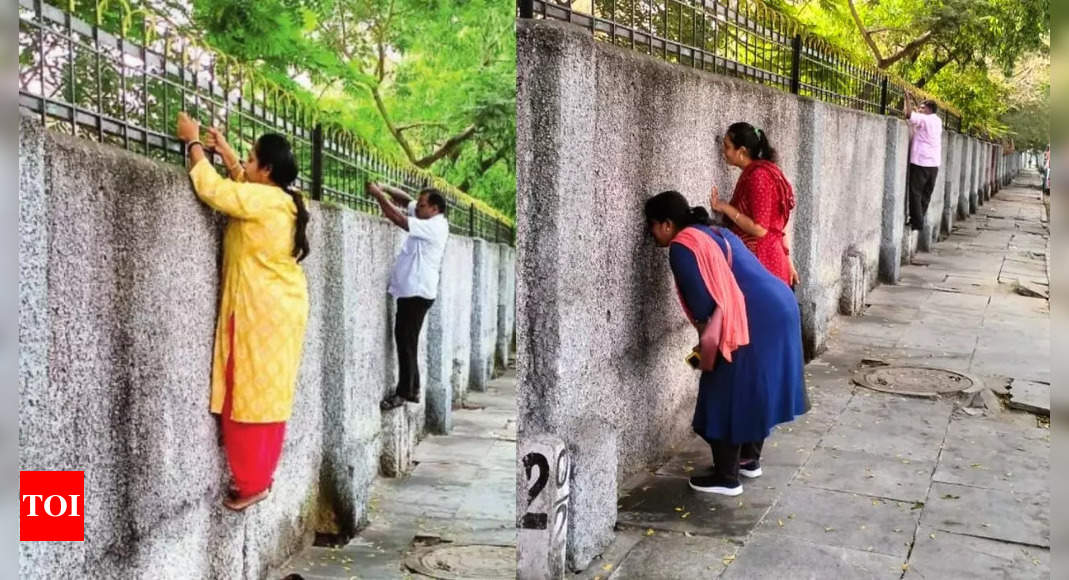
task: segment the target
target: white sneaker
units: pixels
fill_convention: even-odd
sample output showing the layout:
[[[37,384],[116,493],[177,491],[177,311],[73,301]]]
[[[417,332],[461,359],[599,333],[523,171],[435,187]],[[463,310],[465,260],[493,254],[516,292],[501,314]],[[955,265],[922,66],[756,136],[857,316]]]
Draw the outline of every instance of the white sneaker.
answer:
[[[697,476],[689,478],[689,485],[693,490],[705,493],[711,493],[729,496],[735,496],[740,495],[743,491],[742,485],[737,482],[728,482],[712,476]]]
[[[740,464],[739,473],[743,476],[749,478],[756,478],[762,475],[763,472],[758,461],[754,461],[754,462],[747,464]],[[750,468],[743,467],[743,465],[749,466]]]

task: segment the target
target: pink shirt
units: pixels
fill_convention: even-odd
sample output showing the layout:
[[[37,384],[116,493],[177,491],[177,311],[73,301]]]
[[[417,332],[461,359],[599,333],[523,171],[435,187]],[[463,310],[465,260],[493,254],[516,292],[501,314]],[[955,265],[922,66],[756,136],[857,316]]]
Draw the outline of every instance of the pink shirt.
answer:
[[[924,114],[917,112],[913,112],[908,120],[914,130],[909,163],[923,167],[939,167],[941,160],[941,139],[943,127],[942,121],[936,114]]]

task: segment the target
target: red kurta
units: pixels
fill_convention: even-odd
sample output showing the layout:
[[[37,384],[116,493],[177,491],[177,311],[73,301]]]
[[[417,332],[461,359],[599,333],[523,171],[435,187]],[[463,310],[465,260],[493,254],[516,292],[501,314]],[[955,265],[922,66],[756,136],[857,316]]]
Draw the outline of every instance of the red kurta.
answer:
[[[736,225],[732,224],[731,230],[739,236],[767,269],[790,286],[790,264],[784,231],[794,205],[794,197],[792,187],[780,170],[773,162],[757,160],[750,163],[743,171],[738,180],[730,204],[768,231],[764,237],[758,238],[744,232]]]

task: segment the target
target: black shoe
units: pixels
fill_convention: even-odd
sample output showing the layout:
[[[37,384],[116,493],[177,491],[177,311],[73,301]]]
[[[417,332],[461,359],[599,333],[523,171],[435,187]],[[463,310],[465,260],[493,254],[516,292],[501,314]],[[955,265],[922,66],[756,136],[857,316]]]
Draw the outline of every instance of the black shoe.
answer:
[[[713,475],[708,476],[699,476],[691,477],[689,481],[689,486],[696,491],[707,493],[711,493],[729,496],[736,496],[742,493],[743,489],[741,485],[738,481],[732,481]]]
[[[405,399],[395,394],[387,398],[380,402],[380,409],[383,411],[388,411],[397,408],[401,406],[405,403]]]
[[[749,478],[756,478],[762,475],[763,472],[757,459],[740,462],[739,471],[740,475]]]

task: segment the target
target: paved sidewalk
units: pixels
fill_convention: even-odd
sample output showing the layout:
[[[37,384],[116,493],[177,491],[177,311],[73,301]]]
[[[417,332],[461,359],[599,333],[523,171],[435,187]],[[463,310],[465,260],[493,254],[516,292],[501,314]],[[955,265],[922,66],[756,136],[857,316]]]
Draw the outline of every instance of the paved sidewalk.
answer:
[[[505,545],[515,546],[515,522],[516,386],[514,370],[490,382],[486,392],[468,392],[465,409],[454,410],[454,430],[449,436],[428,436],[418,447],[415,455],[416,467],[410,475],[401,479],[378,478],[372,486],[370,524],[346,546],[340,548],[314,547],[305,551],[284,567],[282,577],[294,571],[307,580],[344,579],[372,580],[427,577],[407,572],[402,563],[410,552],[424,543]]]
[[[924,265],[905,266],[898,286],[880,286],[869,294],[864,316],[840,319],[825,353],[805,368],[814,409],[795,422],[781,426],[765,444],[762,478],[743,481],[745,492],[736,498],[698,494],[688,488],[687,477],[710,467],[709,448],[696,437],[663,467],[632,482],[620,502],[617,542],[578,577],[620,580],[657,578],[794,579],[904,579],[1049,578],[1049,431],[1043,418],[1023,411],[962,409],[959,395],[933,400],[881,393],[851,384],[851,375],[864,359],[938,367],[966,373],[993,387],[1050,380],[1049,305],[1046,299],[1018,295],[1014,283],[1046,289],[1047,230],[1040,191],[1018,183],[1003,190],[929,253],[917,256]]]

